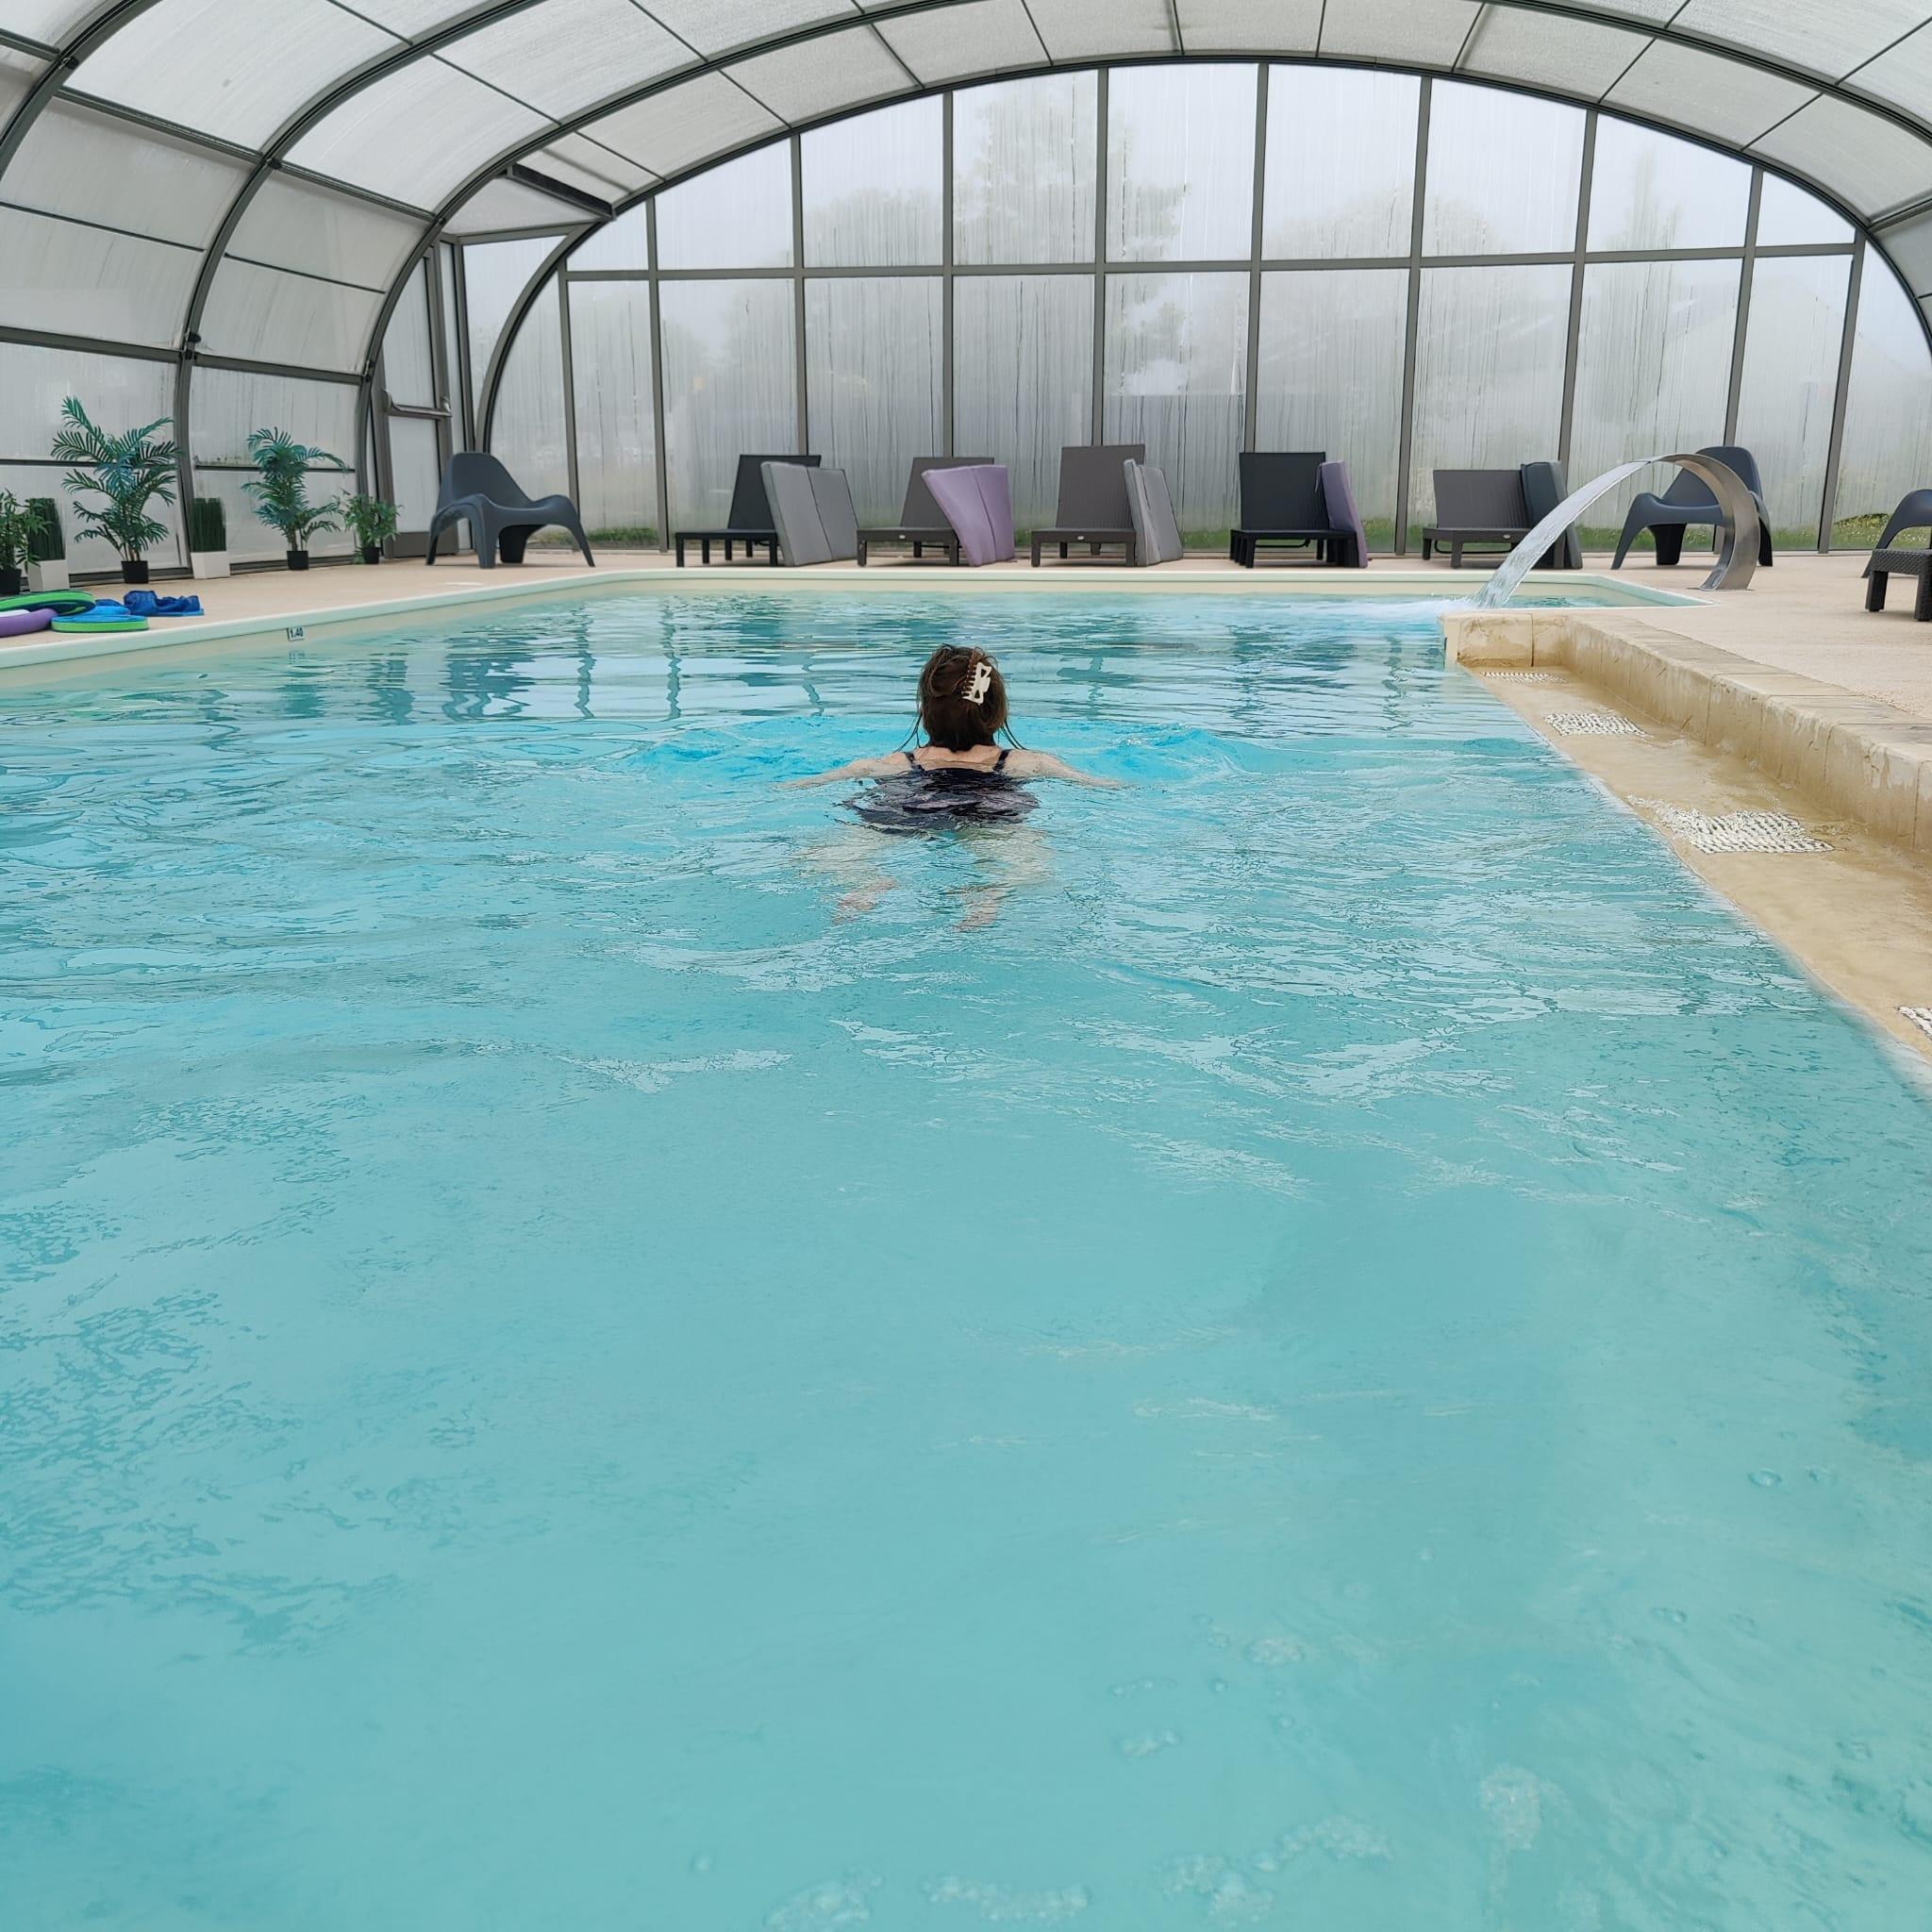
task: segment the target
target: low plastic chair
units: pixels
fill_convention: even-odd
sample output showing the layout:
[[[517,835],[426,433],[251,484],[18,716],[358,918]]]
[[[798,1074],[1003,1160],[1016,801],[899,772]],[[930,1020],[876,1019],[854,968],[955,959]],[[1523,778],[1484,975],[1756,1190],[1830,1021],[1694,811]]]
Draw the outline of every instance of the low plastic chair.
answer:
[[[561,493],[533,500],[518,485],[499,459],[488,453],[472,451],[454,454],[444,474],[428,535],[426,562],[432,566],[437,560],[441,534],[458,522],[470,523],[480,567],[491,570],[500,560],[521,565],[530,535],[542,527],[561,527],[571,534],[588,564],[595,565],[576,506]]]
[[[1652,532],[1657,567],[1673,567],[1679,562],[1687,526],[1718,525],[1724,521],[1715,495],[1705,482],[1687,471],[1680,471],[1661,497],[1647,491],[1638,496],[1629,508],[1611,568],[1621,568],[1635,541],[1646,530]],[[1770,516],[1765,507],[1761,478],[1756,458],[1744,447],[1721,445],[1703,447],[1696,453],[1724,464],[1742,480],[1757,501],[1760,523],[1758,563],[1768,568],[1774,562]]]
[[[1932,548],[1896,546],[1896,539],[1909,529],[1932,529],[1932,488],[1910,491],[1895,508],[1869,559],[1863,574],[1868,583],[1865,609],[1875,612],[1885,608],[1890,575],[1908,575],[1916,577],[1917,589],[1914,615],[1919,622],[1932,622]]]

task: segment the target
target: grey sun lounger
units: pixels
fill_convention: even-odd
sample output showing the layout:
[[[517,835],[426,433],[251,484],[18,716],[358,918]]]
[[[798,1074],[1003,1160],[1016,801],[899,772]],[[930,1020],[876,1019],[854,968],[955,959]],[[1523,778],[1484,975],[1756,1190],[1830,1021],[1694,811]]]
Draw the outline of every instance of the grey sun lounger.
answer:
[[[712,541],[723,541],[725,561],[732,561],[734,546],[742,543],[748,559],[753,558],[760,547],[768,549],[772,565],[779,563],[778,537],[766,496],[763,467],[773,461],[816,468],[822,460],[818,455],[771,455],[741,454],[726,524],[723,527],[680,529],[674,534],[676,566],[685,566],[687,542],[698,542],[703,564],[710,563]]]
[[[1679,563],[1686,526],[1720,525],[1724,520],[1714,494],[1706,483],[1687,471],[1680,471],[1661,497],[1646,491],[1631,503],[1611,567],[1620,569],[1635,541],[1646,530],[1652,532],[1657,567],[1671,567]],[[1769,568],[1774,561],[1770,516],[1764,503],[1760,471],[1752,453],[1741,446],[1705,446],[1696,453],[1724,465],[1742,480],[1756,500],[1759,518],[1759,564]]]
[[[914,558],[920,558],[927,547],[942,551],[950,563],[958,565],[960,559],[958,536],[941,510],[925,479],[930,472],[944,469],[991,466],[994,459],[989,457],[924,457],[913,460],[898,525],[862,527],[858,532],[857,562],[862,566],[868,564],[870,549],[875,545],[909,545]]]
[[[1056,523],[1031,532],[1031,564],[1040,567],[1044,545],[1057,543],[1060,558],[1066,558],[1073,544],[1086,544],[1096,557],[1106,548],[1119,547],[1129,566],[1137,561],[1136,542],[1124,464],[1145,462],[1144,443],[1118,445],[1071,445],[1062,448]]]
[[[1261,545],[1284,545],[1313,550],[1317,562],[1326,562],[1331,522],[1321,489],[1321,469],[1327,459],[1325,452],[1278,452],[1244,451],[1239,455],[1240,525],[1230,532],[1230,560],[1245,568],[1255,568]]]
[[[1521,469],[1468,470],[1437,469],[1434,474],[1437,522],[1424,528],[1422,556],[1426,562],[1438,547],[1449,549],[1452,567],[1460,569],[1465,552],[1479,547],[1507,553],[1532,527]]]
[[[455,453],[446,468],[428,534],[425,563],[435,564],[442,533],[459,521],[470,524],[479,566],[489,570],[498,563],[522,564],[529,537],[545,526],[566,529],[592,568],[595,562],[575,505],[561,493],[533,500],[516,483],[500,460],[488,453],[471,451]]]
[[[1896,546],[1896,539],[1909,529],[1932,529],[1932,488],[1911,491],[1898,504],[1863,572],[1868,584],[1865,609],[1876,612],[1885,608],[1890,575],[1896,574],[1915,575],[1918,584],[1913,615],[1919,622],[1932,622],[1932,548]]]
[[[1171,494],[1163,470],[1129,458],[1124,465],[1131,519],[1135,536],[1135,558],[1141,566],[1152,566],[1178,559],[1185,555],[1185,547],[1172,504]]]
[[[794,567],[857,558],[858,528],[848,479],[843,471],[778,458],[762,464],[762,486],[774,518],[779,553],[785,565]]]

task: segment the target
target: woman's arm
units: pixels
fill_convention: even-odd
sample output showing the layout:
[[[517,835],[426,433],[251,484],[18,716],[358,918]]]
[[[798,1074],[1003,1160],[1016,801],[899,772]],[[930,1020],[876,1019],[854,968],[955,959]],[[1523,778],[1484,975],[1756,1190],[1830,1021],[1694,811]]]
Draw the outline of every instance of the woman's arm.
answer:
[[[1016,751],[1008,757],[1007,771],[1015,776],[1058,778],[1094,788],[1118,789],[1123,781],[1087,773],[1050,754],[1029,751]]]
[[[820,774],[782,781],[786,785],[792,788],[808,788],[851,779],[883,777],[905,767],[902,759],[891,758],[856,759],[841,767]]]

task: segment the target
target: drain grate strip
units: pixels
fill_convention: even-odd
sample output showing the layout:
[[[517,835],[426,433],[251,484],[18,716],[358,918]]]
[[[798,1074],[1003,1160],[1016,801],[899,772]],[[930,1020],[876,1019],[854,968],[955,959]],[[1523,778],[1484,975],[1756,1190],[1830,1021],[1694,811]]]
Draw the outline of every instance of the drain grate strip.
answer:
[[[1552,674],[1538,672],[1514,672],[1503,671],[1487,673],[1491,682],[1508,682],[1547,686],[1555,684],[1559,680]]]
[[[1911,1007],[1903,1007],[1898,1009],[1901,1015],[1928,1036],[1932,1038],[1932,1008]]]
[[[1554,712],[1548,715],[1547,722],[1560,736],[1619,736],[1642,737],[1646,735],[1639,726],[1617,715],[1604,711],[1585,710]]]
[[[1800,822],[1784,814],[1762,810],[1745,810],[1724,814],[1708,814],[1653,799],[1638,799],[1633,802],[1653,811],[1659,822],[1678,840],[1697,850],[1711,853],[1806,853],[1832,851],[1830,843],[1812,835]]]

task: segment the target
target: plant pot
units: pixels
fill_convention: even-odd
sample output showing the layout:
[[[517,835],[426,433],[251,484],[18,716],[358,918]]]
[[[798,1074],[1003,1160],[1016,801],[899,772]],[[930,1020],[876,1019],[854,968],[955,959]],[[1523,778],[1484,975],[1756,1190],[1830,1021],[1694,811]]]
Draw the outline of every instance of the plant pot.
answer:
[[[368,544],[361,547],[361,561],[366,565],[377,565],[383,561],[383,553],[380,544]]]
[[[23,573],[16,569],[0,568],[0,597],[15,597],[22,594],[24,587]]]
[[[124,559],[122,563],[122,575],[124,584],[130,586],[147,585],[150,580],[150,565],[146,558],[135,559]]]
[[[71,587],[70,567],[68,561],[63,558],[37,561],[29,564],[27,573],[29,589],[37,593],[65,590]]]
[[[287,568],[292,571],[306,571],[309,568],[310,558],[308,551],[305,549],[290,549],[286,554]]]
[[[212,552],[191,551],[192,575],[197,579],[223,578],[230,575],[229,553],[224,550]]]

